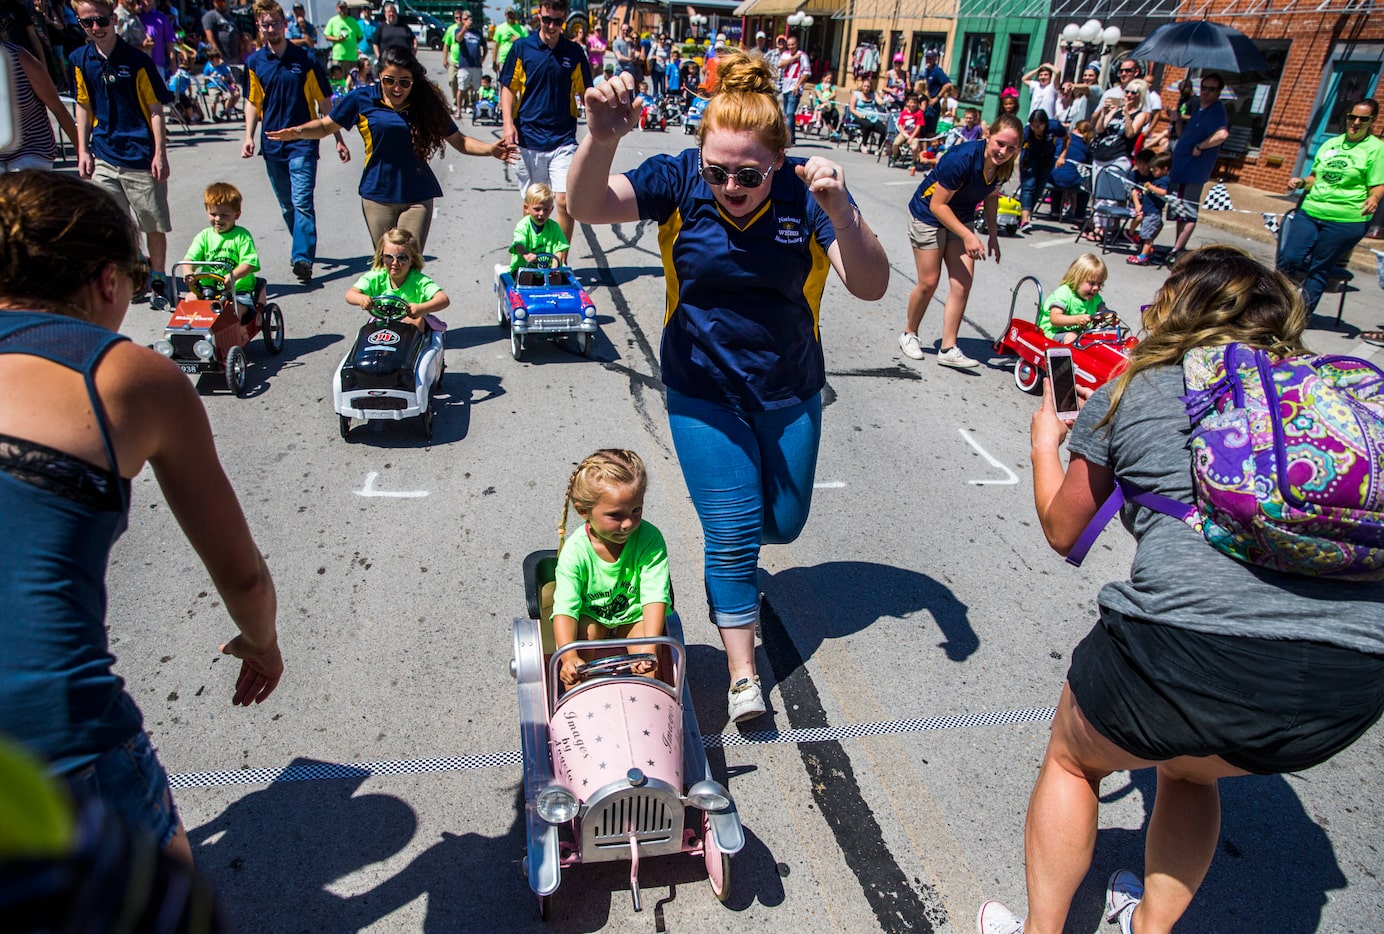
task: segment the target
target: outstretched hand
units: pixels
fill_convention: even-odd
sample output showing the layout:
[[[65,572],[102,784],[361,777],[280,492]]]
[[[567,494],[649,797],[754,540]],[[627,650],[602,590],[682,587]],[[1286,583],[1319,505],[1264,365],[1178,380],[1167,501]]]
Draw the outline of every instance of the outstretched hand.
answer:
[[[266,647],[256,647],[242,633],[220,647],[221,653],[241,659],[242,664],[233,696],[233,705],[242,706],[261,703],[271,695],[283,675],[284,664],[277,641]]]
[[[626,73],[620,73],[586,91],[584,99],[586,113],[588,133],[599,142],[617,141],[637,126],[645,101],[636,94],[632,78]]]

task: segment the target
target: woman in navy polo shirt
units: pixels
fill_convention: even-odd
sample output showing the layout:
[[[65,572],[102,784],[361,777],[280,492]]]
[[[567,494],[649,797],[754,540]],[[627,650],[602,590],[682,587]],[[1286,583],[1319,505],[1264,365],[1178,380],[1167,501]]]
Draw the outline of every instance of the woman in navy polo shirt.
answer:
[[[677,155],[657,154],[629,173],[609,175],[619,140],[637,125],[640,111],[631,76],[621,74],[585,92],[589,135],[580,144],[569,171],[569,208],[574,219],[605,224],[657,220],[668,292],[660,359],[673,440],[705,538],[705,583],[713,622],[720,628],[730,671],[729,715],[737,721],[757,716],[766,710],[754,663],[754,627],[758,619],[757,560],[761,544],[795,540],[807,520],[820,436],[824,361],[818,330],[820,299],[831,268],[855,296],[872,302],[883,296],[888,284],[888,258],[848,194],[840,166],[818,157],[805,160],[784,157],[789,140],[771,69],[763,60],[735,51],[719,60],[719,89],[707,105],[699,131],[700,147]]]
[[[1001,114],[990,127],[988,138],[958,145],[949,150],[920,184],[909,204],[912,219],[908,228],[919,278],[908,299],[906,329],[898,339],[904,355],[916,360],[924,357],[917,330],[937,288],[944,262],[949,280],[949,291],[943,313],[942,336],[937,363],[965,370],[979,365],[955,346],[973,279],[975,262],[992,253],[997,263],[1000,257],[996,218],[999,187],[1011,177],[1019,154],[1024,125],[1011,114]],[[972,229],[978,205],[982,205],[989,237],[988,249]]]
[[[398,227],[412,231],[421,248],[425,246],[432,216],[434,199],[442,196],[441,186],[427,163],[449,145],[464,155],[491,156],[505,161],[513,156],[513,148],[499,141],[489,145],[460,133],[439,88],[426,79],[426,71],[409,49],[391,45],[380,56],[379,83],[357,88],[333,104],[331,116],[265,134],[274,140],[320,139],[344,128],[357,127],[364,141],[366,156],[359,191],[373,249],[387,230]]]

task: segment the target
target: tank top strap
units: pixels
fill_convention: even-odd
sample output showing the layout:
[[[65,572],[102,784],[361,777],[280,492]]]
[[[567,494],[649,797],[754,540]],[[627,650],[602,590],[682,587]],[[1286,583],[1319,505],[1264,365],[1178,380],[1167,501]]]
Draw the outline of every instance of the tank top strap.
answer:
[[[120,482],[121,475],[105,411],[94,384],[94,370],[106,352],[115,344],[128,340],[125,336],[88,322],[51,313],[0,311],[0,354],[20,354],[38,357],[63,366],[82,375],[101,436],[111,472],[121,492],[122,508],[128,507],[126,485]]]

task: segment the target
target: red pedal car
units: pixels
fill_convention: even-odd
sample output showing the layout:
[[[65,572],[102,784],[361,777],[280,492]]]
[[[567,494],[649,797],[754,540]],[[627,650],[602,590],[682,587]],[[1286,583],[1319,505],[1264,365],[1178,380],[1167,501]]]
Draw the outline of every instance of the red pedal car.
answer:
[[[1041,283],[1035,276],[1025,276],[1018,281],[1012,291],[1010,317],[1003,331],[992,347],[996,356],[1017,355],[1014,370],[1015,383],[1023,392],[1039,391],[1046,368],[1046,351],[1052,347],[1070,347],[1078,385],[1094,390],[1118,375],[1127,366],[1129,353],[1138,341],[1113,312],[1096,317],[1090,328],[1080,333],[1074,344],[1066,345],[1049,338],[1032,321],[1016,318],[1015,313],[1019,292],[1026,282],[1032,282],[1038,291],[1034,318],[1041,308],[1044,295]]]

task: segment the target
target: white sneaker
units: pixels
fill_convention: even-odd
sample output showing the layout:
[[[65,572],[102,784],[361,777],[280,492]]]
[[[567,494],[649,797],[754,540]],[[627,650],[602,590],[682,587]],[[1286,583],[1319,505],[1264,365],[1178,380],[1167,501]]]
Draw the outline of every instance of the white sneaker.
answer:
[[[1105,921],[1112,923],[1119,922],[1121,934],[1131,934],[1132,916],[1135,908],[1142,899],[1144,888],[1141,880],[1131,872],[1126,870],[1119,870],[1110,877],[1106,891],[1105,910]]]
[[[1001,903],[993,899],[984,903],[981,907],[977,917],[977,929],[980,934],[1022,934],[1024,927],[1023,920]]]
[[[971,369],[979,366],[978,361],[967,356],[957,347],[954,347],[939,351],[937,358],[938,364],[960,369]]]
[[[899,343],[902,351],[904,355],[912,359],[923,359],[925,356],[919,339],[916,333],[908,332],[900,334]]]
[[[755,718],[764,714],[766,710],[760,685],[760,678],[756,676],[752,679],[743,678],[735,682],[728,692],[728,713],[732,721],[739,722]]]

